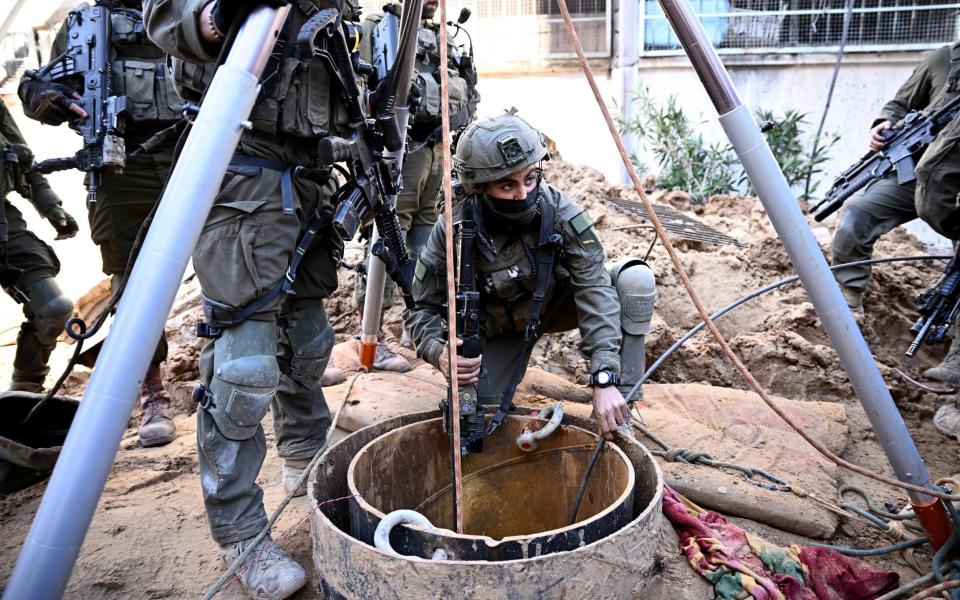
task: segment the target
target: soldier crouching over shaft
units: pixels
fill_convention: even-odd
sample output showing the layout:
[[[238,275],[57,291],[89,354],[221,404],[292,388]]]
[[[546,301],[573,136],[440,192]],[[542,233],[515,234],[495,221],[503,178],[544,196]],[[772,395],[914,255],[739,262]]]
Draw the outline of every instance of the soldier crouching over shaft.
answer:
[[[226,565],[235,560],[267,523],[262,490],[256,481],[266,453],[266,440],[261,421],[271,407],[278,453],[284,460],[282,480],[287,492],[306,493],[294,486],[309,461],[321,447],[331,420],[319,381],[334,344],[334,333],[325,315],[322,299],[337,289],[335,252],[343,249],[327,218],[310,246],[301,249],[297,243],[314,220],[328,215],[335,183],[328,169],[316,167],[319,136],[345,133],[336,116],[345,114],[338,94],[332,92],[321,58],[299,55],[294,39],[310,14],[333,5],[352,17],[350,6],[318,0],[301,0],[292,6],[276,49],[263,74],[263,89],[250,114],[251,129],[244,132],[192,257],[201,287],[205,320],[200,332],[210,338],[199,359],[203,384],[198,390],[198,452],[203,497],[211,532]],[[225,33],[254,6],[286,4],[279,0],[146,0],[144,13],[146,26],[152,40],[177,58],[173,73],[199,95],[212,75],[211,63],[221,48]],[[250,597],[275,600],[288,597],[306,583],[306,572],[267,536],[244,566],[240,580]],[[285,278],[289,267],[296,276],[288,295]],[[291,260],[298,255],[299,271]]]
[[[475,260],[476,283],[480,296],[482,355],[477,358],[458,357],[458,384],[476,384],[480,403],[500,405],[516,370],[521,378],[537,339],[544,333],[566,331],[579,326],[582,339],[580,351],[589,359],[594,410],[600,433],[612,440],[612,432],[630,416],[620,387],[633,384],[643,371],[643,340],[650,327],[655,291],[652,271],[641,261],[623,261],[612,267],[614,282],[605,264],[604,251],[587,212],[560,191],[543,182],[540,162],[548,157],[542,134],[516,115],[507,113],[473,123],[460,138],[453,162],[459,180],[455,191],[453,223],[471,221],[477,225]],[[437,222],[416,266],[413,289],[416,306],[406,314],[406,323],[416,344],[418,355],[448,375],[446,345],[446,276],[445,227],[442,219]],[[628,368],[629,380],[621,382],[621,364]]]

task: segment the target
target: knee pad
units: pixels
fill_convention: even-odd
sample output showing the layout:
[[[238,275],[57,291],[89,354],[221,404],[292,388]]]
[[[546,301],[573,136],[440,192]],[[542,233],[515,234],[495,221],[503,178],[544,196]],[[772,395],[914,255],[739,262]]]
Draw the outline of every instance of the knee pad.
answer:
[[[328,322],[321,302],[316,302],[309,308],[303,309],[284,317],[290,324],[285,332],[291,348],[292,354],[289,365],[289,377],[307,390],[314,390],[319,387],[321,378],[331,355],[335,340],[335,332]]]
[[[634,335],[645,335],[650,331],[656,296],[656,284],[653,272],[644,261],[637,259],[625,259],[616,263],[609,268],[612,282],[617,291],[621,307],[621,326],[625,334]]]
[[[64,329],[66,322],[73,315],[74,303],[61,291],[54,278],[45,278],[38,281],[27,288],[26,293],[29,299],[29,307],[33,315],[31,320],[35,328],[37,337],[43,343],[53,343]]]
[[[274,322],[254,321],[250,320],[225,330],[215,342],[213,352],[213,375],[209,390],[212,400],[206,409],[211,415],[221,433],[230,440],[245,440],[254,436],[274,397],[279,383],[280,371],[276,356],[276,326]]]

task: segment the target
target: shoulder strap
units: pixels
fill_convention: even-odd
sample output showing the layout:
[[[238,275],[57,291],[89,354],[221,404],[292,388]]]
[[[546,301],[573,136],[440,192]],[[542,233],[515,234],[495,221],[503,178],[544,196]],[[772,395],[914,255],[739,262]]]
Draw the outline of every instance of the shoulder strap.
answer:
[[[542,306],[552,275],[555,259],[562,246],[562,236],[554,230],[555,208],[548,198],[543,198],[541,205],[540,231],[537,252],[537,264],[536,283],[530,315],[524,335],[525,349],[513,370],[509,384],[504,392],[498,409],[487,428],[486,435],[492,433],[500,424],[507,415],[525,366],[540,334],[539,329]]]

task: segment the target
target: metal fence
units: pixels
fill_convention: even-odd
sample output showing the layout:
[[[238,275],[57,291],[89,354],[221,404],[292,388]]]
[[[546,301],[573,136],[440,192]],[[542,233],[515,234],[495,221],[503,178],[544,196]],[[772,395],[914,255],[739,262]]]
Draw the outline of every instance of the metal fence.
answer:
[[[449,18],[455,18],[461,7],[469,7],[474,15],[466,25],[477,44],[478,67],[484,70],[512,70],[574,57],[574,53],[566,38],[564,24],[555,0],[455,0],[448,3]],[[610,57],[612,45],[612,4],[617,0],[566,0],[586,54],[591,57]],[[361,0],[360,5],[364,12],[380,10],[383,0]]]
[[[710,39],[722,53],[805,52],[833,52],[840,44],[848,0],[691,0],[695,11],[699,16]],[[940,0],[854,0],[846,47],[848,51],[914,50],[934,48],[957,39],[960,34],[960,3],[951,3]],[[680,53],[679,43],[655,0],[645,0],[642,23],[643,49],[646,55]]]

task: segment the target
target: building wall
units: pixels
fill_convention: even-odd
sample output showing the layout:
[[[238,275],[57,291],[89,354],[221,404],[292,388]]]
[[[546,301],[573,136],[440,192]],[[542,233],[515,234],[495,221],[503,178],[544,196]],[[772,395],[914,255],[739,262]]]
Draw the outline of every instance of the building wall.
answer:
[[[613,181],[621,178],[620,159],[588,85],[580,71],[567,71],[548,74],[521,76],[480,76],[481,114],[489,114],[513,106],[554,140],[564,159],[597,168]],[[866,153],[867,133],[880,108],[894,93],[924,56],[921,51],[849,54],[842,64],[824,130],[826,134],[837,132],[842,136],[830,153],[831,157],[820,177],[820,192],[824,192],[834,177]],[[753,108],[762,107],[781,112],[791,108],[807,113],[809,136],[813,135],[822,113],[836,57],[832,54],[724,56],[724,60],[745,104]],[[703,133],[708,140],[725,140],[712,105],[685,57],[641,58],[640,77],[655,98],[663,100],[673,93],[688,115],[703,114]],[[617,87],[609,72],[596,71],[601,95],[613,106]],[[919,223],[909,228],[927,241],[936,242],[941,238]],[[647,164],[656,166],[656,160],[640,151]]]
[[[585,79],[580,71],[568,71],[526,76],[487,76],[480,72],[481,113],[490,114],[514,105],[555,140],[564,158],[593,166],[612,178],[619,178],[619,159]],[[841,139],[831,152],[832,160],[827,166],[828,179],[865,153],[866,134],[879,109],[893,95],[924,54],[911,52],[855,55],[847,56],[841,68],[824,131],[841,133]],[[791,108],[807,113],[811,137],[822,113],[833,68],[833,54],[762,56],[726,56],[724,60],[745,104],[753,108],[764,107],[780,112]],[[691,115],[702,114],[704,135],[710,140],[724,140],[712,105],[685,57],[657,57],[640,60],[640,79],[654,98],[663,101],[671,94],[676,96],[681,107]],[[614,107],[617,86],[608,72],[596,71],[600,92]]]

